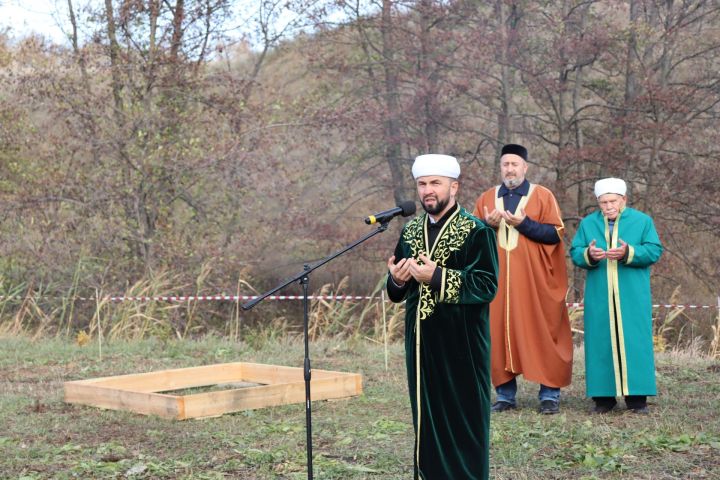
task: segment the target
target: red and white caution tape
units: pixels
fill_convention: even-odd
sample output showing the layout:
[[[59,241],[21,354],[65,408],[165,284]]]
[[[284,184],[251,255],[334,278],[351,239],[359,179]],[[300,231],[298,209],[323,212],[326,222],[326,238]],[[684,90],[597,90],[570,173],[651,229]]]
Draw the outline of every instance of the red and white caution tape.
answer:
[[[213,301],[244,301],[256,299],[257,295],[250,296],[244,295],[226,295],[172,296],[165,295],[157,296],[130,296],[74,297],[21,296],[0,296],[0,300],[23,300],[27,298],[32,298],[36,299],[43,298],[63,299],[67,300],[125,302],[133,301],[138,302],[149,302],[153,301],[174,302]],[[324,296],[309,295],[307,299],[314,300],[367,300],[379,297],[350,295]],[[301,295],[273,295],[265,298],[272,300],[301,300],[305,297]]]
[[[137,302],[175,302],[216,301],[230,301],[235,302],[252,300],[259,297],[255,295],[207,295],[171,296],[167,295],[153,296],[114,296],[92,297],[50,297],[4,296],[0,295],[0,300],[23,300],[29,298],[48,298],[83,301]],[[345,295],[310,295],[307,299],[314,300],[342,301],[351,300],[362,300],[381,299],[377,296]],[[668,304],[653,304],[652,308],[683,309],[719,309],[720,305]],[[269,300],[303,300],[303,295],[272,295],[265,298]],[[577,302],[565,304],[572,308],[583,308],[585,303]]]
[[[157,301],[180,302],[205,301],[243,301],[256,299],[259,296],[217,295],[210,295],[208,296],[155,296],[151,297],[139,296],[140,297],[127,296],[105,297],[108,300],[113,302],[134,301]],[[377,297],[365,296],[339,295],[335,296],[319,296],[309,295],[307,299],[314,300],[357,300],[372,299]],[[301,300],[305,297],[301,295],[273,295],[265,298],[272,300]]]
[[[653,304],[652,307],[655,308],[661,308],[676,309],[680,308],[695,309],[703,309],[720,308],[720,305],[703,305],[681,304]],[[581,308],[585,307],[583,303],[567,303],[566,305],[569,307]]]

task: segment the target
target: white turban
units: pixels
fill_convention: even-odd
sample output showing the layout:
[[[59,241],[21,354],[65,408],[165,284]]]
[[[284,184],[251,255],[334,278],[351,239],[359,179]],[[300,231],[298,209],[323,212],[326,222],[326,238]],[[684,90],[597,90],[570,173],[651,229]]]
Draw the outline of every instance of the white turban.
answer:
[[[456,158],[448,155],[436,154],[427,154],[416,157],[412,169],[412,174],[415,179],[425,176],[443,176],[457,179],[460,174],[460,167]]]
[[[627,188],[625,181],[621,179],[617,178],[607,178],[596,181],[594,189],[594,192],[597,198],[605,194],[611,193],[616,194],[623,196],[627,195],[626,194]]]

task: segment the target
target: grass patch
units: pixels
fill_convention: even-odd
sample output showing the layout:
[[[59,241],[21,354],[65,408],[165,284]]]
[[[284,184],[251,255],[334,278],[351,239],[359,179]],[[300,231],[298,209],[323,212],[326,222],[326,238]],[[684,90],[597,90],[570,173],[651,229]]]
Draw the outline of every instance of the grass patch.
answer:
[[[280,339],[264,341],[261,346],[212,338],[196,341],[157,341],[111,342],[103,346],[102,355],[89,344],[83,347],[60,339],[31,340],[20,337],[0,338],[0,449],[3,453],[2,478],[49,479],[93,478],[170,479],[306,479],[304,405],[289,405],[184,422],[65,404],[62,400],[63,381],[236,361],[302,366],[302,344],[296,340]],[[657,354],[659,397],[651,399],[651,415],[633,415],[619,409],[606,416],[589,416],[590,402],[584,398],[582,352],[577,350],[573,385],[563,391],[561,415],[543,416],[536,413],[537,386],[520,381],[519,410],[492,416],[491,477],[497,479],[720,479],[720,439],[718,361],[679,353]],[[315,478],[322,479],[411,479],[413,436],[406,389],[403,345],[390,345],[388,370],[384,370],[384,346],[360,339],[322,340],[311,343],[313,368],[363,373],[365,394],[357,399],[313,402],[313,439]]]

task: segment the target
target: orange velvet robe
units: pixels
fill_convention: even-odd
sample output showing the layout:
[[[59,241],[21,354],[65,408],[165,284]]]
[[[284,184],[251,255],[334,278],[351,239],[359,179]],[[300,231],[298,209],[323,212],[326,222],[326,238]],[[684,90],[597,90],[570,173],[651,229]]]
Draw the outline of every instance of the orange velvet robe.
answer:
[[[491,367],[493,385],[498,387],[521,373],[527,380],[551,387],[564,387],[571,383],[573,345],[569,319],[565,301],[568,284],[565,254],[562,238],[564,227],[557,201],[548,189],[532,183],[529,192],[520,202],[517,209],[523,207],[527,216],[540,223],[555,225],[561,241],[553,245],[542,244],[528,239],[503,220],[497,231],[499,274],[497,294],[490,307]],[[484,218],[483,205],[490,212],[504,209],[503,199],[497,197],[499,186],[488,190],[478,197],[473,215]]]

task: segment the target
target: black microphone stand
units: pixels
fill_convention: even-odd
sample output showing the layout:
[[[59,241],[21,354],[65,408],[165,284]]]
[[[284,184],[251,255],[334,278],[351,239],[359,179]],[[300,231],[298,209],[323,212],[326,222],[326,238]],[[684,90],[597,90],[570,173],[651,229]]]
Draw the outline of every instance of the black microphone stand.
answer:
[[[390,218],[382,222],[379,227],[353,243],[312,265],[305,264],[303,270],[285,282],[242,305],[241,308],[245,311],[249,310],[267,297],[295,282],[299,282],[303,289],[303,305],[304,359],[305,403],[306,419],[307,471],[309,480],[313,480],[312,447],[312,425],[310,384],[311,378],[311,371],[309,353],[309,337],[308,333],[309,315],[308,289],[310,273],[376,235],[387,230]]]

